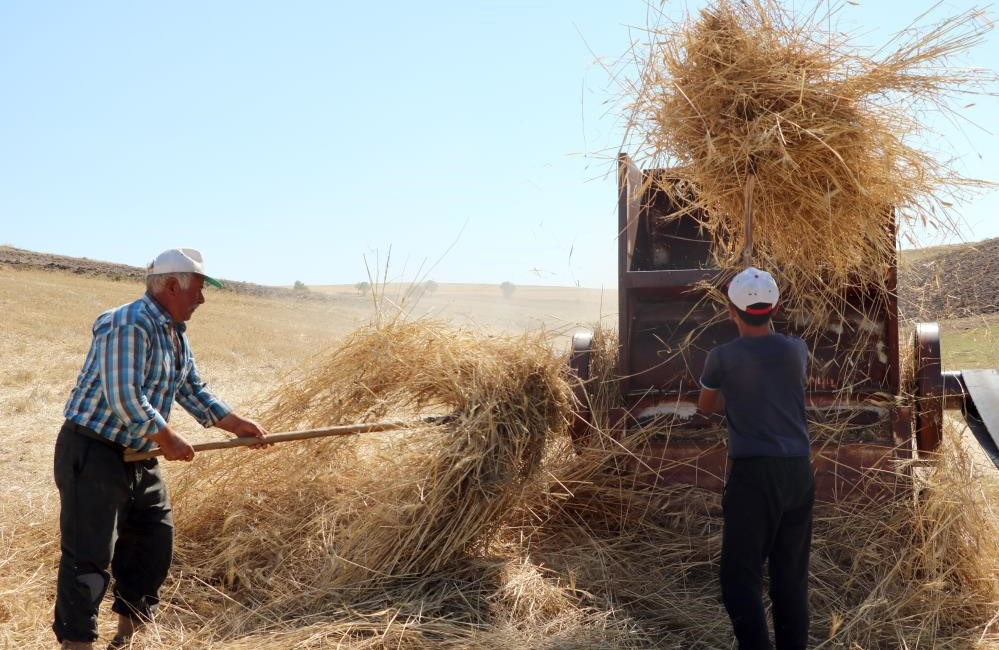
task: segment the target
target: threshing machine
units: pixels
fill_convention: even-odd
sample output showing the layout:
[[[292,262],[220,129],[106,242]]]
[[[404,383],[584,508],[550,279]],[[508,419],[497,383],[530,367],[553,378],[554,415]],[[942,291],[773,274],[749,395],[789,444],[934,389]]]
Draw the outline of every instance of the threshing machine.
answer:
[[[712,242],[694,214],[687,214],[660,188],[670,181],[669,169],[640,170],[625,154],[619,156],[619,347],[615,380],[623,405],[612,414],[613,427],[626,430],[641,427],[650,434],[639,465],[653,483],[680,483],[720,490],[726,474],[727,460],[723,416],[699,414],[696,407],[700,375],[708,350],[737,336],[735,325],[724,316],[717,301],[706,300],[710,286],[719,287],[725,278],[712,263]],[[918,459],[937,449],[942,438],[944,409],[960,409],[976,439],[993,463],[999,468],[999,373],[995,370],[941,371],[939,328],[935,323],[919,323],[912,334],[901,332],[894,288],[898,260],[871,260],[890,267],[889,292],[863,286],[843,288],[848,311],[842,320],[817,328],[776,315],[775,330],[803,337],[811,350],[806,396],[819,498],[838,499],[863,489],[865,475],[895,471],[898,459]],[[582,332],[574,337],[570,363],[582,381],[589,380],[592,334]],[[586,438],[590,414],[584,399],[575,437]],[[911,365],[900,363],[900,340],[904,336],[913,340]],[[894,241],[894,231],[884,233]]]

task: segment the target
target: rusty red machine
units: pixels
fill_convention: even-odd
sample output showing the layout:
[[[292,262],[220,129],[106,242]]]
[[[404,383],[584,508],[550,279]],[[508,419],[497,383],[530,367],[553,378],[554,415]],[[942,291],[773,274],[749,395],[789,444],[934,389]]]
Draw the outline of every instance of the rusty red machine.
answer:
[[[719,490],[725,482],[727,457],[722,416],[700,414],[696,407],[700,375],[708,350],[735,337],[738,333],[716,301],[706,300],[709,286],[720,286],[725,277],[712,263],[712,241],[701,228],[695,214],[688,214],[659,188],[670,181],[668,169],[641,170],[624,154],[619,155],[619,343],[615,382],[622,406],[611,417],[617,430],[640,428],[649,433],[639,466],[652,483],[679,483]],[[810,348],[811,363],[805,391],[819,498],[838,499],[865,490],[865,477],[882,472],[895,475],[900,459],[918,459],[937,449],[943,436],[944,409],[960,409],[980,446],[999,468],[999,373],[995,370],[941,371],[939,329],[935,323],[919,323],[912,332],[901,332],[894,288],[898,260],[871,260],[890,267],[888,293],[863,286],[843,288],[847,311],[842,320],[817,328],[775,317],[776,330],[802,336]],[[583,385],[589,380],[593,334],[585,332],[574,335],[570,363]],[[581,391],[581,414],[574,434],[579,442],[586,438],[592,414]],[[904,378],[900,354],[902,336],[913,340],[910,374]]]

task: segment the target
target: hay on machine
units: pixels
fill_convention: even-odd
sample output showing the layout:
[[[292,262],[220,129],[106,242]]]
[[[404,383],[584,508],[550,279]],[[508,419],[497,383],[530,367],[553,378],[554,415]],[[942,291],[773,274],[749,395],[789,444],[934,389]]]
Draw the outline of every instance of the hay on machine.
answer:
[[[815,323],[836,319],[846,311],[842,288],[865,285],[886,294],[891,290],[897,235],[908,238],[916,225],[953,233],[958,228],[953,206],[970,192],[991,184],[959,175],[952,165],[925,150],[928,129],[920,119],[940,112],[952,117],[955,102],[987,92],[996,79],[995,72],[957,67],[953,63],[970,48],[982,42],[991,25],[981,11],[972,10],[921,29],[914,26],[873,54],[851,44],[847,35],[830,32],[824,24],[842,6],[816,2],[810,13],[795,14],[774,0],[716,1],[688,21],[650,27],[646,47],[636,49],[637,79],[628,86],[629,138],[643,166],[670,170],[653,182],[685,210],[666,219],[694,213],[713,242],[716,265],[731,270],[746,262],[741,255],[746,243],[745,213],[751,205],[753,260],[759,267],[779,269],[783,285],[794,288],[786,308],[796,317]]]
[[[959,58],[992,27],[981,12],[970,11],[926,28],[912,27],[877,51],[860,49],[826,27],[839,6],[815,3],[812,13],[794,14],[773,1],[717,1],[688,20],[649,28],[647,45],[635,48],[635,81],[627,86],[630,130],[626,145],[643,164],[636,168],[627,152],[619,154],[619,268],[622,390],[639,423],[658,417],[670,443],[661,455],[678,467],[667,479],[722,483],[725,451],[705,449],[712,439],[723,444],[722,429],[692,415],[692,396],[707,349],[734,333],[727,320],[723,281],[751,263],[774,272],[782,286],[778,330],[805,338],[811,352],[807,389],[820,491],[835,495],[860,483],[854,479],[897,460],[897,441],[911,439],[910,410],[914,411],[918,452],[933,452],[940,441],[942,408],[935,408],[944,380],[965,381],[956,373],[942,373],[927,360],[939,357],[935,326],[919,328],[915,352],[921,360],[908,370],[922,379],[913,382],[900,361],[905,338],[896,295],[898,244],[919,223],[947,231],[957,228],[953,200],[989,183],[960,177],[949,162],[935,158],[930,113],[956,114],[951,102],[988,91],[996,73],[956,67]]]

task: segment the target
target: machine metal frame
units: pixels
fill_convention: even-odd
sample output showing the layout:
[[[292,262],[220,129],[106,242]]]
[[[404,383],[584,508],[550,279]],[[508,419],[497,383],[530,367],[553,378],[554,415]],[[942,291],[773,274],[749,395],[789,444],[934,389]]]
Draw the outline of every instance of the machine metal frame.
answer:
[[[639,170],[626,154],[619,155],[619,349],[616,380],[625,407],[612,416],[617,428],[647,427],[652,433],[642,459],[651,483],[682,483],[718,490],[723,486],[727,468],[726,446],[715,436],[703,434],[724,428],[722,417],[697,413],[698,378],[709,349],[738,335],[734,325],[708,296],[711,287],[720,287],[727,278],[711,262],[714,243],[704,233],[697,216],[658,188],[671,181],[669,170]],[[813,359],[805,397],[812,422],[836,422],[865,432],[864,439],[817,442],[812,448],[818,492],[821,498],[839,499],[865,487],[864,476],[880,472],[895,473],[896,461],[935,451],[941,440],[944,408],[963,409],[978,440],[999,468],[999,375],[994,371],[941,372],[939,330],[936,324],[919,324],[914,335],[916,387],[915,401],[903,396],[899,349],[899,318],[895,288],[897,265],[895,258],[871,261],[889,265],[888,292],[862,286],[844,289],[845,303],[851,308],[841,322],[807,326],[776,316],[777,331],[800,335],[819,331],[806,338]],[[575,336],[570,363],[581,380],[588,381],[592,338],[585,333]],[[586,436],[586,404],[576,434],[579,440]],[[894,244],[894,226],[884,233]]]

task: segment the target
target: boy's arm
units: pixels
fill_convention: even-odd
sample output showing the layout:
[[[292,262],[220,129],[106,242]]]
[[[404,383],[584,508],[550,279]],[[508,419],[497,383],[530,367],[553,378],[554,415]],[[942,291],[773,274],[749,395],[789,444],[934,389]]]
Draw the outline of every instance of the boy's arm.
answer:
[[[710,351],[707,356],[703,372],[700,381],[701,388],[698,400],[698,409],[705,414],[724,411],[724,398],[721,392],[722,375],[718,352],[717,348]]]
[[[702,386],[699,394],[698,403],[698,408],[702,413],[709,414],[715,412],[720,412],[724,411],[724,397],[720,390],[710,389]]]

